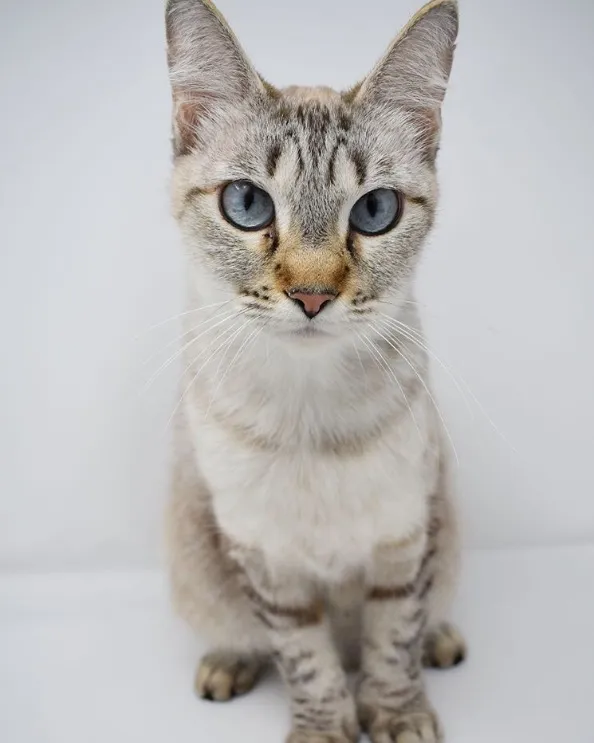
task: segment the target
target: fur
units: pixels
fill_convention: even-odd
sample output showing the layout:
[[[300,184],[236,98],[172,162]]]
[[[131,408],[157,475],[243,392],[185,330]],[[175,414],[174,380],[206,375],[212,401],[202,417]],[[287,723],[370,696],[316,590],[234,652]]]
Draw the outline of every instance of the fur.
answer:
[[[256,73],[224,20],[208,0],[170,0],[167,7],[168,54],[173,95],[173,211],[181,229],[187,258],[188,304],[182,353],[186,363],[176,417],[174,478],[168,524],[173,594],[179,612],[212,646],[196,677],[200,695],[223,700],[252,688],[262,664],[273,659],[288,688],[294,715],[290,743],[340,743],[356,740],[361,723],[374,741],[437,741],[442,731],[424,694],[420,661],[446,666],[461,660],[462,640],[444,621],[455,580],[458,548],[448,469],[448,453],[432,393],[413,289],[415,271],[424,241],[432,225],[438,196],[435,162],[439,139],[441,106],[451,66],[457,29],[457,9],[452,0],[431,1],[407,26],[367,78],[345,94],[325,88],[275,90]],[[219,192],[225,183],[248,178],[271,195],[275,205],[275,222],[261,231],[241,232],[221,217]],[[396,228],[368,238],[349,229],[349,211],[363,194],[380,187],[399,192],[403,214]],[[287,294],[299,287],[338,295],[320,315],[308,320]],[[344,667],[361,669],[356,699],[347,690]]]

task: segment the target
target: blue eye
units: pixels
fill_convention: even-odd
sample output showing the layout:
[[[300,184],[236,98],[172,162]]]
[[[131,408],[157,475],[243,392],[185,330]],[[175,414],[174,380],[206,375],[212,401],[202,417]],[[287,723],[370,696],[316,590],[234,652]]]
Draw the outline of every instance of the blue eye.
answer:
[[[381,188],[370,192],[361,197],[352,208],[349,219],[351,227],[358,232],[365,235],[377,235],[387,232],[395,226],[399,220],[402,212],[402,205],[401,198],[397,192],[390,189]]]
[[[267,226],[273,221],[275,214],[274,205],[270,196],[263,190],[246,180],[239,180],[227,184],[221,193],[220,206],[223,216],[232,224],[242,230],[250,231],[262,229]]]

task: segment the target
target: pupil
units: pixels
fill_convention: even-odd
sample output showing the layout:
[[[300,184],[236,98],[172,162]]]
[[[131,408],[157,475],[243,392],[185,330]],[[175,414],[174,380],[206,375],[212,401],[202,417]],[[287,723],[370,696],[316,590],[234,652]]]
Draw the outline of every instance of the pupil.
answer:
[[[376,216],[378,207],[377,200],[376,196],[373,194],[369,194],[367,200],[367,208],[370,215],[373,219]]]
[[[251,187],[245,190],[243,202],[245,211],[249,211],[254,201],[254,191]]]

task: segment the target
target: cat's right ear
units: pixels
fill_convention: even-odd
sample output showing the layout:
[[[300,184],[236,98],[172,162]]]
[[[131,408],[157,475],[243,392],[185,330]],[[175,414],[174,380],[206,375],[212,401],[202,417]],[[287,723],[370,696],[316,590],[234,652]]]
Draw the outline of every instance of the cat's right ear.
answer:
[[[173,98],[173,146],[175,156],[185,155],[201,145],[205,124],[224,120],[231,110],[242,105],[248,97],[263,95],[265,91],[264,84],[252,66],[226,22],[210,0],[168,0],[166,8],[166,22],[168,61]]]

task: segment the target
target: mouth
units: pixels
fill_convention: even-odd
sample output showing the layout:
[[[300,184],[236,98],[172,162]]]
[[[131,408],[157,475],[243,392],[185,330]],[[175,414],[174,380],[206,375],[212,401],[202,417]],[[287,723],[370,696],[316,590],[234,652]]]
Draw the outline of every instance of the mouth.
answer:
[[[304,325],[300,327],[290,329],[283,332],[284,335],[295,338],[320,338],[327,337],[331,334],[326,330],[323,329],[310,323],[308,325]]]

